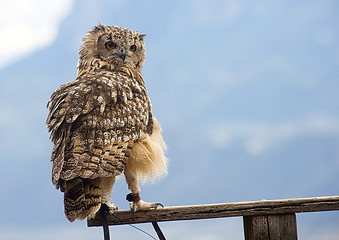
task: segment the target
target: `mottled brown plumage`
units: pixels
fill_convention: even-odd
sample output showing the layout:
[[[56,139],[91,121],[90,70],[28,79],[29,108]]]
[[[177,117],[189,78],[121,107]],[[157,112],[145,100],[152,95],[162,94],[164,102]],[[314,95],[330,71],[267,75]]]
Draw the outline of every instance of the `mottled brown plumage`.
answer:
[[[165,146],[161,136],[161,129],[156,119],[152,116],[151,105],[141,73],[141,68],[145,58],[144,35],[121,27],[98,25],[91,30],[83,39],[78,66],[78,75],[75,81],[63,85],[53,93],[48,104],[49,112],[47,123],[48,129],[51,133],[51,139],[54,144],[51,160],[53,162],[52,183],[64,193],[65,215],[71,221],[92,216],[97,212],[102,204],[106,204],[115,209],[109,202],[111,198],[111,192],[116,176],[124,172],[129,189],[135,194],[140,194],[137,177],[153,179],[157,176],[166,173],[166,159],[163,153]],[[159,204],[146,203],[141,200],[131,204],[132,210],[138,210],[156,208]]]

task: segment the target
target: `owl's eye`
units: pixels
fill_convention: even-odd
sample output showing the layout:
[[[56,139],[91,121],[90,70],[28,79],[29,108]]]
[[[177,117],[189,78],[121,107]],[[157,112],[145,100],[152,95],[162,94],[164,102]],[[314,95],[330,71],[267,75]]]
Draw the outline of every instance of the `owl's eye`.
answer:
[[[116,48],[116,44],[114,42],[110,41],[106,42],[105,45],[106,49],[111,50],[115,48]]]
[[[130,48],[130,51],[135,52],[137,48],[136,45],[132,45]]]

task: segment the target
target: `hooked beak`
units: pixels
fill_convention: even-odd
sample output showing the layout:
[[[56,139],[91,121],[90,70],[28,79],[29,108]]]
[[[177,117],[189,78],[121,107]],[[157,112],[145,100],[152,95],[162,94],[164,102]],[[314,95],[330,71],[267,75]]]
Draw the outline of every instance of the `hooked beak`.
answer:
[[[126,55],[126,51],[123,47],[120,51],[120,53],[119,57],[124,61],[125,61]]]

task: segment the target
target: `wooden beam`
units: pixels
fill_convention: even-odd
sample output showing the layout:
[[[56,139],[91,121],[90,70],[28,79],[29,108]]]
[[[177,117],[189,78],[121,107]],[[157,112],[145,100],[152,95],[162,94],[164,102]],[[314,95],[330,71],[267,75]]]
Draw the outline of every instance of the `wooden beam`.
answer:
[[[281,214],[258,216],[244,216],[244,230],[245,240],[271,240],[282,239],[297,240],[297,228],[296,217],[295,213],[289,213],[285,214]]]
[[[268,223],[267,215],[263,216],[244,216],[243,218],[244,232],[245,240],[269,240]]]
[[[339,210],[339,196],[333,196],[331,197],[305,198],[295,199],[271,200],[267,200],[247,202],[199,205],[187,206],[167,207],[160,209],[146,211],[142,211],[134,213],[129,210],[123,210],[115,211],[114,214],[107,214],[107,220],[109,225],[116,225],[151,222],[186,220],[229,217],[242,216],[253,216],[268,215],[292,213],[323,211]],[[96,226],[102,226],[100,214],[97,214],[94,219],[90,219],[86,222],[89,227]]]

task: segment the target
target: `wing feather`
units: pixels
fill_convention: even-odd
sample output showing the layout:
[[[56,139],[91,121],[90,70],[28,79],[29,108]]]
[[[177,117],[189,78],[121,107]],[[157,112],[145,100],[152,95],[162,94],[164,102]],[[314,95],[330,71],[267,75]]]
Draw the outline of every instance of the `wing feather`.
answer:
[[[58,187],[58,179],[68,180],[78,177],[91,178],[119,174],[123,171],[125,164],[125,156],[135,141],[145,137],[146,133],[151,134],[152,128],[152,119],[151,106],[146,89],[141,81],[121,72],[102,71],[83,74],[73,82],[63,85],[53,93],[48,104],[49,112],[47,119],[47,127],[51,133],[51,137],[54,147],[51,159],[53,163],[53,183]]]

